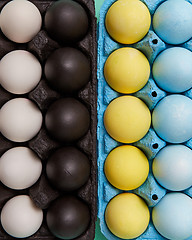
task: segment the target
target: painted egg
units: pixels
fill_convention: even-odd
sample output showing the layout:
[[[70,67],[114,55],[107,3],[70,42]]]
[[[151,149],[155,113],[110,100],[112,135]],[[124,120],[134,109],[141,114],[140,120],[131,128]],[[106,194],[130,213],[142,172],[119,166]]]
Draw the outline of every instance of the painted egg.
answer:
[[[184,142],[188,140],[192,137],[192,100],[189,98],[185,96],[177,94],[173,94],[175,95],[170,95],[162,99],[157,105],[154,110],[152,114],[152,122],[154,129],[159,136],[164,140],[170,143],[180,143]]]
[[[135,43],[142,39],[147,33],[149,29],[151,23],[151,19],[149,11],[146,5],[142,2],[138,0],[130,0],[128,1],[117,1],[112,5],[108,11],[106,16],[105,23],[107,30],[111,37],[117,41],[123,44],[130,44]]]
[[[153,161],[153,163],[152,167],[154,176],[161,185],[169,190],[176,191],[181,191],[188,188],[192,185],[192,150],[187,147],[183,145],[169,145],[164,148],[158,153]]]
[[[113,198],[108,204],[105,213],[105,217],[106,223],[111,232],[116,236],[123,239],[132,239],[137,237],[141,235],[146,229],[149,223],[150,215],[149,210],[144,200],[135,194],[131,193],[122,193]]]
[[[191,66],[192,58],[192,52],[184,48],[178,47],[173,47],[175,48],[170,48],[162,52],[156,59],[153,65],[152,72],[153,72],[153,76],[158,86],[167,92],[176,93],[184,92],[192,87],[192,64]]]
[[[170,44],[180,44],[185,42],[191,38],[192,36],[192,27],[191,29],[192,21],[192,4],[184,0],[168,0],[170,1],[166,1],[159,6],[156,11],[153,18],[153,27],[158,36],[164,41]]]
[[[155,227],[161,235],[168,239],[178,239],[182,240],[186,239],[192,235],[192,199],[186,195],[182,193],[167,193],[163,199],[153,208],[152,217],[153,223]]]
[[[137,141],[144,137],[148,131],[151,123],[151,115],[149,110],[145,103],[138,98],[131,96],[122,96],[117,98],[110,103],[107,108],[104,115],[104,124],[107,131],[110,136],[116,140],[120,142],[127,143],[132,143]]]

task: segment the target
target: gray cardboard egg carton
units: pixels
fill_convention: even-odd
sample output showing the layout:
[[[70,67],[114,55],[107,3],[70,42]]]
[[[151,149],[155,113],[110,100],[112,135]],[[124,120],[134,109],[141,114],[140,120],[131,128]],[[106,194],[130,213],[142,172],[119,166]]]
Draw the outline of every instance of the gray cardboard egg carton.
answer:
[[[89,205],[91,213],[91,221],[89,227],[85,233],[76,239],[79,240],[89,240],[94,239],[95,233],[95,223],[97,215],[97,180],[96,176],[97,172],[96,151],[96,136],[97,114],[96,110],[97,98],[97,75],[96,77],[97,61],[96,22],[94,4],[94,0],[77,0],[87,11],[89,19],[89,30],[84,39],[73,46],[84,52],[91,59],[91,78],[87,85],[74,96],[86,105],[90,111],[91,119],[91,124],[88,133],[75,144],[80,149],[87,154],[91,162],[91,175],[87,183],[81,188],[74,193],[72,193],[84,200]],[[38,156],[42,159],[43,167],[43,171],[39,181],[30,188],[26,190],[16,191],[9,189],[0,183],[0,211],[8,199],[20,194],[29,194],[32,198],[37,206],[44,209],[44,221],[37,233],[27,239],[46,240],[56,239],[48,230],[45,219],[47,209],[51,202],[62,194],[64,192],[59,192],[50,185],[46,177],[45,170],[46,160],[55,149],[64,145],[64,143],[57,142],[49,136],[43,123],[41,130],[32,140],[24,143],[15,143],[8,140],[0,134],[0,156],[10,148],[18,146],[27,146],[37,153]],[[41,30],[34,38],[31,42],[24,44],[19,44],[9,41],[0,31],[0,59],[8,53],[14,50],[25,50],[29,51],[37,57],[41,64],[43,69],[47,57],[56,49],[67,46],[68,45],[61,45],[49,37],[43,25]],[[44,74],[43,73],[42,78],[37,87],[28,94],[22,95],[16,95],[9,93],[0,86],[0,107],[11,99],[18,97],[24,97],[29,99],[36,103],[44,116],[51,103],[64,96],[50,88],[47,84]],[[55,1],[41,0],[32,0],[32,1],[40,11],[43,19],[47,8]],[[0,240],[16,239],[5,233],[0,223]],[[0,3],[0,10],[9,1],[2,0]]]

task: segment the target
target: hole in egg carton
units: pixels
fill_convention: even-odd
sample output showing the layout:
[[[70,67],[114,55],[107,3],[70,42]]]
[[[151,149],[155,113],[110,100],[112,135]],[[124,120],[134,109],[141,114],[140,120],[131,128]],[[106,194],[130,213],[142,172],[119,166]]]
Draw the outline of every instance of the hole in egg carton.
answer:
[[[158,143],[156,143],[152,145],[153,149],[158,149],[159,146]]]
[[[153,193],[152,198],[154,201],[158,200],[158,197],[155,193],[154,195]]]
[[[153,38],[152,43],[156,45],[157,43],[158,45],[158,39],[154,39]]]
[[[158,92],[154,91],[150,94],[154,97],[157,97],[157,93]]]

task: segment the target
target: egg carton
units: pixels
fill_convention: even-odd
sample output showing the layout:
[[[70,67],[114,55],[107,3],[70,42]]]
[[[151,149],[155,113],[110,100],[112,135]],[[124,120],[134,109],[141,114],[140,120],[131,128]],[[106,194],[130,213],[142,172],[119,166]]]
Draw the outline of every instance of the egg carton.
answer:
[[[94,239],[95,233],[95,224],[97,216],[97,169],[96,146],[97,140],[96,136],[97,116],[97,75],[96,71],[97,67],[97,51],[96,30],[97,24],[95,16],[94,0],[76,0],[85,8],[89,18],[89,29],[87,35],[73,47],[76,47],[86,54],[90,58],[91,64],[91,78],[87,85],[77,93],[74,97],[78,99],[86,105],[89,110],[91,118],[91,123],[87,134],[77,142],[73,144],[85,153],[89,158],[91,162],[91,174],[87,183],[78,190],[70,194],[72,194],[77,196],[87,203],[90,208],[91,216],[89,227],[77,240],[89,240]],[[36,205],[44,210],[44,218],[42,226],[35,234],[27,239],[45,240],[58,239],[49,232],[45,219],[46,212],[52,201],[66,193],[64,192],[60,192],[52,187],[47,180],[45,171],[46,161],[52,152],[59,147],[64,146],[64,143],[55,141],[54,139],[50,137],[43,122],[41,130],[34,138],[27,142],[23,143],[17,143],[7,140],[4,136],[0,134],[0,156],[10,148],[18,146],[26,146],[33,150],[42,160],[43,170],[40,179],[33,186],[28,189],[20,191],[11,190],[0,183],[0,211],[6,202],[11,198],[17,195],[26,194],[30,196]],[[28,43],[24,44],[18,44],[8,40],[0,31],[0,59],[8,53],[14,50],[26,50],[35,55],[43,67],[48,56],[55,50],[63,46],[49,37],[43,24],[40,32]],[[24,97],[29,99],[37,105],[41,111],[44,117],[49,106],[58,99],[64,96],[50,88],[47,84],[44,73],[43,72],[42,78],[36,88],[27,94],[21,95],[16,95],[9,93],[0,86],[0,107],[2,107],[5,103],[11,99],[19,97]],[[32,0],[32,1],[40,11],[43,18],[48,7],[55,1],[45,0]],[[0,223],[0,240],[8,240],[15,239],[5,232]],[[0,11],[9,0],[2,0],[0,3]]]
[[[100,19],[98,33],[98,69],[97,73],[98,81],[98,104],[97,109],[98,113],[98,124],[97,129],[98,133],[97,137],[98,143],[98,216],[100,220],[100,224],[101,230],[105,237],[110,240],[115,240],[120,239],[111,233],[108,228],[105,221],[105,209],[110,200],[118,194],[124,192],[112,186],[108,181],[104,173],[104,162],[110,151],[116,147],[122,145],[122,143],[116,141],[109,136],[104,127],[103,120],[104,113],[109,103],[114,99],[122,95],[110,88],[105,80],[104,73],[104,66],[105,62],[111,53],[119,48],[129,46],[137,49],[144,53],[148,60],[151,66],[159,53],[168,48],[174,46],[165,43],[158,37],[151,26],[147,35],[140,41],[134,44],[126,45],[120,44],[114,41],[109,35],[105,27],[105,16],[109,8],[117,0],[106,0],[104,3],[100,11]],[[146,155],[149,160],[150,170],[147,180],[139,188],[127,192],[132,192],[138,195],[144,199],[148,206],[151,213],[152,208],[164,197],[167,192],[170,192],[158,184],[153,175],[151,167],[153,159],[160,150],[168,144],[165,141],[158,137],[153,128],[151,127],[146,135],[140,140],[132,144],[133,145],[141,149]],[[142,89],[132,95],[138,97],[146,103],[151,112],[160,100],[169,94],[158,87],[155,82],[151,74],[147,83]],[[142,240],[157,240],[166,239],[159,234],[155,228],[151,219],[149,225],[143,234],[135,239]],[[155,11],[159,5],[166,0],[140,0],[146,4],[150,12],[152,18]],[[192,51],[192,41],[191,39],[187,42],[178,46],[183,47]],[[192,90],[190,89],[182,94],[192,99]],[[192,187],[182,192],[192,197]],[[192,138],[184,144],[192,149]],[[189,239],[187,240],[192,240],[192,235]],[[192,3],[192,0],[187,1]]]

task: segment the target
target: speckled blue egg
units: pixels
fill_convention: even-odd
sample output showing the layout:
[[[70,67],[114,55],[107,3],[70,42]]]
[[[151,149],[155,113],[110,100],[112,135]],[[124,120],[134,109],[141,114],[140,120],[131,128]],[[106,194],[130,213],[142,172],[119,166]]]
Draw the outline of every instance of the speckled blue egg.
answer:
[[[161,53],[156,59],[153,65],[152,72],[153,72],[153,76],[158,86],[167,92],[176,93],[184,92],[192,87],[192,52],[184,48],[178,47],[174,47],[166,50]]]
[[[159,136],[164,140],[170,143],[180,143],[184,142],[188,140],[192,137],[192,100],[189,98],[185,96],[177,94],[175,94],[167,96],[160,101],[155,108],[152,114],[152,124],[154,129]]]
[[[186,195],[182,193],[167,193],[163,198],[153,209],[152,213],[152,217],[153,223],[158,232],[163,236],[168,239],[175,240],[182,240],[186,239],[192,235],[192,199]]]
[[[153,161],[153,163],[152,167],[153,173],[157,181],[165,188],[172,191],[182,191],[188,188],[192,185],[192,150],[189,148],[183,145],[169,145],[164,148],[158,153]]]
[[[154,15],[153,20],[153,27],[155,31],[160,38],[167,43],[172,44],[180,44],[185,42],[191,38],[192,36],[192,4],[184,0],[168,0],[161,4],[157,9]]]

